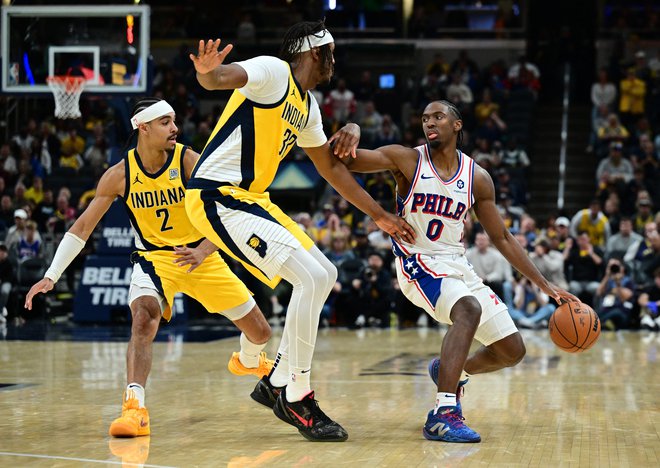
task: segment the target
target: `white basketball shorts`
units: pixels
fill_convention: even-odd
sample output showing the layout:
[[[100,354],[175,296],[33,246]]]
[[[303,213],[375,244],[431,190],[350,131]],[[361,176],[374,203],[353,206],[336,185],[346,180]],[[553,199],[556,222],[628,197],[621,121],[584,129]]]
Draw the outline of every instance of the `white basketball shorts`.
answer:
[[[455,303],[463,297],[474,296],[481,305],[482,311],[480,323],[475,335],[476,340],[487,346],[516,332],[517,329],[504,303],[476,274],[464,255],[457,254],[433,255],[415,254],[409,257],[397,257],[396,262],[397,277],[402,292],[412,302],[423,309],[439,322],[451,325],[450,312]]]

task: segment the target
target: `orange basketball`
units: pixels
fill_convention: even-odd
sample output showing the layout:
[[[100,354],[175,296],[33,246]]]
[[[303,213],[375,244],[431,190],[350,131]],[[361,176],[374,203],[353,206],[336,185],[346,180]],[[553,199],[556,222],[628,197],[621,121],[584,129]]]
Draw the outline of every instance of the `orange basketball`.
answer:
[[[554,312],[549,321],[549,333],[551,338],[555,345],[564,351],[571,353],[578,353],[588,350],[597,341],[601,330],[599,318],[595,311],[587,305],[581,302],[566,302],[559,306]]]

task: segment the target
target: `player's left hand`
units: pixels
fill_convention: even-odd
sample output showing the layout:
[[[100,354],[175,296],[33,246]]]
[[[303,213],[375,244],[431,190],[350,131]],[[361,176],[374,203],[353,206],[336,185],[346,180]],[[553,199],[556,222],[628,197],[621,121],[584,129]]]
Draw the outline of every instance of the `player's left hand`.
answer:
[[[179,265],[177,266],[183,267],[190,264],[190,268],[186,271],[189,273],[196,269],[204,260],[208,255],[199,248],[193,248],[186,246],[175,246],[174,251],[178,258],[173,262]]]
[[[416,235],[414,229],[402,218],[390,213],[384,212],[384,215],[380,218],[374,220],[380,229],[387,233],[399,242],[404,241],[407,243],[412,243],[415,239]]]
[[[357,124],[349,123],[340,129],[333,135],[332,135],[328,141],[332,148],[334,155],[340,158],[348,157],[350,155],[354,158],[356,158],[356,152],[359,142],[361,134],[360,128]]]

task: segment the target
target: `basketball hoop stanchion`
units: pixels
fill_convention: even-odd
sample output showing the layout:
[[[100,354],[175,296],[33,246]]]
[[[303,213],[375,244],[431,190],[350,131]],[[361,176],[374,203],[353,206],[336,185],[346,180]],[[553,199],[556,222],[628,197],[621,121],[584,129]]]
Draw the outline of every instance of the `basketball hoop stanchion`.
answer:
[[[85,77],[64,75],[66,76],[48,76],[47,81],[48,85],[53,93],[55,100],[55,107],[54,116],[60,119],[75,119],[81,117],[79,102],[80,96],[84,89],[86,81]]]

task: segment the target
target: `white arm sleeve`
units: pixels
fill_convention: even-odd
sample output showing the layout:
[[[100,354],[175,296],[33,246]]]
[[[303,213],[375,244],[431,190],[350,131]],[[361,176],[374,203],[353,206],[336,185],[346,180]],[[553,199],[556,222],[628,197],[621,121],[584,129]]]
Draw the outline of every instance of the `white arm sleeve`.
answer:
[[[327,140],[327,138],[323,130],[321,112],[318,104],[313,94],[308,92],[308,97],[310,100],[310,106],[309,117],[306,125],[302,130],[297,140],[297,143],[300,148],[313,148],[322,146]]]
[[[51,264],[44,276],[45,277],[50,279],[55,283],[59,280],[60,276],[85,246],[86,242],[75,235],[71,233],[67,232],[64,236],[57,249]]]
[[[243,68],[246,72],[248,76],[248,81],[246,85],[238,90],[249,99],[260,104],[272,104],[281,100],[288,87],[289,67],[287,63],[275,57],[267,56],[261,56],[235,63]]]

